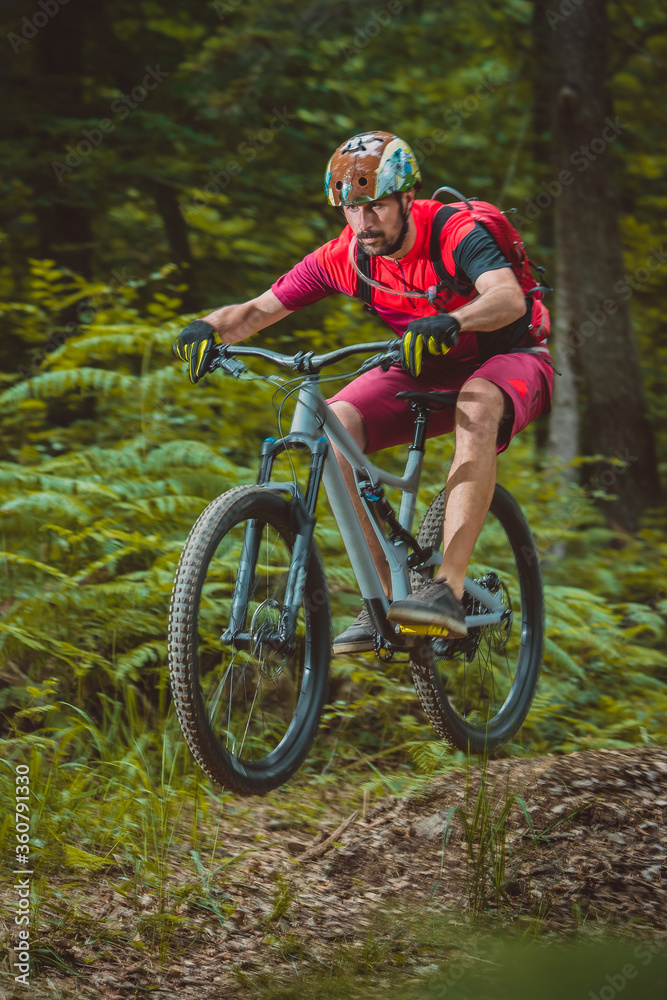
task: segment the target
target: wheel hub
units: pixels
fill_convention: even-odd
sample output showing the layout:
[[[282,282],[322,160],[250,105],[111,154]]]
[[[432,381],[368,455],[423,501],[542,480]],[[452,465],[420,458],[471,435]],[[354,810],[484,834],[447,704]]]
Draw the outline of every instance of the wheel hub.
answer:
[[[256,661],[260,674],[270,680],[278,679],[284,668],[284,657],[275,654],[279,641],[278,629],[281,607],[275,599],[269,598],[259,605],[252,616],[250,630],[252,641],[251,651],[253,657]]]

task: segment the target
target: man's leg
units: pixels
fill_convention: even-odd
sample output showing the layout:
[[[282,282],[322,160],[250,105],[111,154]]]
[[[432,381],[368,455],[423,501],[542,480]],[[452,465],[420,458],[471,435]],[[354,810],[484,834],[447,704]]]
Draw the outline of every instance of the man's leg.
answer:
[[[508,396],[495,384],[482,378],[474,378],[466,382],[457,400],[455,434],[455,451],[447,481],[442,563],[436,574],[436,578],[446,578],[457,600],[461,600],[467,567],[475,544],[483,526],[494,492],[496,477],[498,428],[503,415],[512,412],[512,403]]]
[[[457,400],[455,431],[456,438],[455,451],[447,482],[443,545],[443,560],[434,578],[408,597],[391,605],[388,614],[389,620],[418,631],[436,626],[448,629],[452,635],[466,635],[465,614],[460,603],[468,563],[487,514],[495,487],[498,429],[504,413],[513,413],[513,405],[509,397],[495,384],[482,378],[473,378],[466,382]]]

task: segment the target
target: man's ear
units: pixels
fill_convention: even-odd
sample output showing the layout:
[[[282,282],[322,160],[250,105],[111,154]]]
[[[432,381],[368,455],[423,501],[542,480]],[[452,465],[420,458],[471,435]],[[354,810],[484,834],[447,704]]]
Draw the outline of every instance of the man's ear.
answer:
[[[414,199],[414,191],[408,191],[406,192],[395,192],[394,195],[398,203],[402,219],[407,219],[410,215]]]

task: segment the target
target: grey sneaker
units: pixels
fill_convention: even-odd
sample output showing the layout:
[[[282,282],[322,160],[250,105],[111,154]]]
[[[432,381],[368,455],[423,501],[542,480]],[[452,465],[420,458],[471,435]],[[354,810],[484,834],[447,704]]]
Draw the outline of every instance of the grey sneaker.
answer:
[[[455,638],[467,635],[467,627],[465,623],[465,613],[461,604],[454,596],[446,581],[439,579],[433,579],[424,583],[418,590],[401,600],[392,603],[387,614],[388,620],[410,631],[423,635],[450,635]]]
[[[375,647],[375,630],[371,621],[370,615],[365,605],[363,609],[353,623],[341,634],[334,638],[332,651],[334,655],[345,653],[373,651]]]

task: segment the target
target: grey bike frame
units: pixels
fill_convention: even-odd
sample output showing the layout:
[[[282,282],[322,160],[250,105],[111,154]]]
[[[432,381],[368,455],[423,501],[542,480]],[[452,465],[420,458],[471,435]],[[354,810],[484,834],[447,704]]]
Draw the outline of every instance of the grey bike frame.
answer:
[[[398,519],[401,526],[410,532],[412,525],[423,460],[423,451],[410,450],[403,476],[396,476],[370,462],[323,399],[317,378],[307,378],[300,389],[290,431],[301,434],[315,441],[325,433],[330,443],[335,445],[351,465],[358,486],[364,480],[375,485],[380,483],[403,491]],[[330,447],[324,466],[323,484],[363,598],[379,600],[386,611],[389,605],[361,526],[337,461]],[[408,546],[403,542],[390,543],[372,517],[371,522],[390,569],[394,599],[400,599],[410,592],[409,571],[407,565]],[[435,556],[434,565],[439,561]]]
[[[290,432],[297,433],[315,442],[324,432],[330,444],[334,444],[352,467],[357,485],[364,481],[401,490],[402,496],[398,517],[399,524],[411,533],[423,462],[424,452],[413,448],[409,452],[403,476],[397,476],[370,462],[321,395],[318,377],[307,377],[300,388]],[[338,463],[330,447],[324,466],[322,481],[363,598],[379,601],[386,613],[391,603],[385,593]],[[391,543],[371,515],[369,520],[387,561],[391,575],[393,600],[400,600],[411,592],[407,559],[409,552],[407,544],[399,540]],[[500,623],[505,607],[501,599],[466,576],[465,589],[489,611],[465,617],[468,626]],[[441,557],[436,551],[424,565],[440,565]]]

